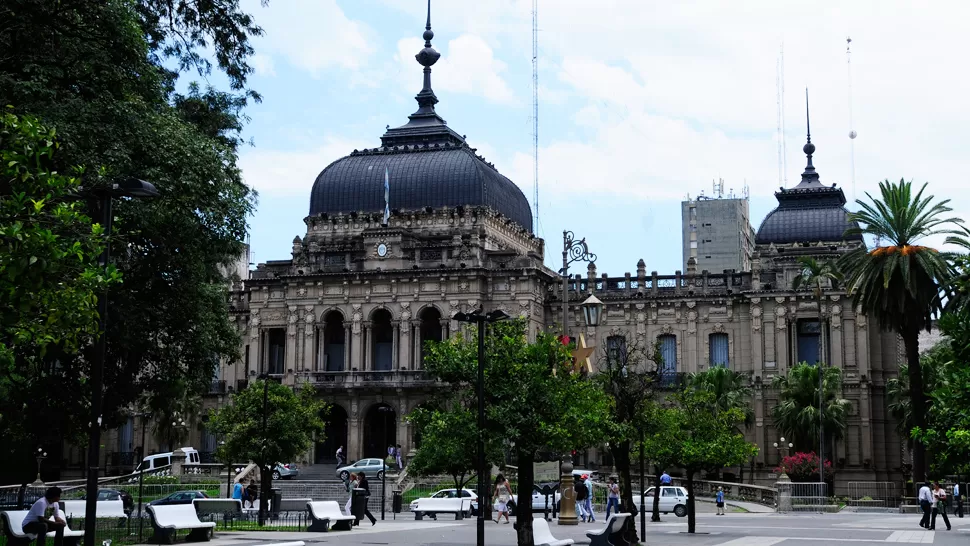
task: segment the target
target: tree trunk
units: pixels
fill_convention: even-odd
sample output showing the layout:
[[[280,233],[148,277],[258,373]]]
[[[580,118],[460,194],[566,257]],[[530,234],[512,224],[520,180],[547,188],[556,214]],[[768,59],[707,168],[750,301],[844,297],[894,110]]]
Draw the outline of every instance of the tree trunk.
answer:
[[[686,483],[688,495],[687,503],[688,519],[688,533],[692,534],[695,533],[696,528],[695,513],[695,508],[694,487],[693,480],[694,470],[688,468],[686,470]]]
[[[631,443],[628,439],[621,442],[614,442],[610,444],[610,449],[612,453],[619,478],[621,494],[621,503],[627,513],[633,513],[630,507],[634,506],[633,495],[634,486],[632,482],[631,473]],[[636,524],[634,520],[633,525],[633,529],[636,530]]]
[[[260,503],[259,510],[259,523],[261,527],[266,522],[269,499],[271,495],[271,489],[272,471],[268,468],[266,464],[260,464],[260,478],[259,499]]]
[[[910,392],[910,398],[913,426],[925,430],[926,424],[926,403],[919,352],[919,329],[912,329],[902,333],[905,348],[908,367]],[[912,471],[914,484],[917,488],[925,479],[926,464],[925,453],[925,447],[920,440],[914,438],[913,443]]]
[[[533,525],[533,515],[531,498],[534,487],[534,453],[521,450],[518,453],[518,501],[516,505],[516,522],[517,542],[518,546],[534,546]]]
[[[655,465],[654,495],[652,510],[651,522],[660,522],[659,503],[659,497],[661,486],[661,475],[662,471],[659,466]]]

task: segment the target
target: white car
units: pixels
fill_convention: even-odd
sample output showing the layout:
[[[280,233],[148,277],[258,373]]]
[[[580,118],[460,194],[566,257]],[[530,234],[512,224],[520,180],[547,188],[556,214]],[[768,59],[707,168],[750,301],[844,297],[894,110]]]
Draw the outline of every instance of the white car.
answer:
[[[665,485],[661,487],[659,502],[659,511],[664,514],[673,513],[678,517],[685,517],[687,514],[687,501],[688,495],[685,488],[677,486],[667,486]],[[645,491],[643,501],[646,513],[652,513],[655,487],[650,487]],[[633,500],[638,510],[641,505],[641,496],[634,496]]]
[[[468,489],[462,489],[462,498],[470,498],[470,512],[466,515],[471,516],[477,515],[478,505],[478,497],[475,491]],[[444,489],[437,491],[429,497],[431,498],[457,498],[456,491],[453,487],[452,489]],[[420,499],[416,499],[410,503],[410,509],[413,513],[417,508],[417,504]]]

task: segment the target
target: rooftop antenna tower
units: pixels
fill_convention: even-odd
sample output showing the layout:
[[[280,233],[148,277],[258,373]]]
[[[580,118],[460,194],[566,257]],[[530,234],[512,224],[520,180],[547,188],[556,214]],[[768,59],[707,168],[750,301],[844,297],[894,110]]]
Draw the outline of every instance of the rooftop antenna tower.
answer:
[[[856,200],[855,164],[854,161],[854,141],[858,135],[854,128],[853,111],[852,75],[851,66],[851,37],[847,37],[846,42],[847,46],[846,51],[848,79],[848,91],[849,123],[850,154],[851,176],[852,199]]]
[[[777,114],[778,161],[779,175],[779,184],[784,187],[787,186],[787,148],[786,144],[785,109],[784,97],[785,93],[784,58],[784,45],[781,44],[779,56],[776,62],[776,92]]]
[[[533,197],[535,221],[538,226],[539,222],[539,190],[538,167],[538,133],[539,129],[538,112],[538,51],[537,28],[537,0],[533,0],[532,5],[532,85],[533,96],[532,113],[533,129],[532,133],[533,141],[534,165],[534,180]]]
[[[718,199],[722,198],[724,194],[724,183],[723,178],[719,178],[718,180],[713,182],[713,195]]]

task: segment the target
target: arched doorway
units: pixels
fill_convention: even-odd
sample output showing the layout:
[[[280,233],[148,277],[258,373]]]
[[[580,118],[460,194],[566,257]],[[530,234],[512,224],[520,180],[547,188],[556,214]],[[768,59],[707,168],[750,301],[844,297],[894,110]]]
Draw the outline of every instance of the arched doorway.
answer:
[[[332,311],[327,313],[324,319],[323,340],[322,354],[324,360],[322,369],[329,372],[335,372],[344,371],[345,354],[345,331],[343,315],[338,311]]]
[[[372,316],[372,325],[371,329],[372,345],[372,370],[377,371],[388,371],[392,370],[393,362],[393,329],[391,321],[392,320],[390,312],[385,309],[378,309]]]
[[[388,454],[387,450],[388,446],[397,444],[397,418],[396,413],[391,406],[385,403],[379,403],[370,407],[365,417],[364,426],[364,438],[362,454],[363,458],[386,458]]]
[[[426,342],[431,341],[438,342],[442,341],[441,313],[435,307],[427,307],[420,313],[420,358],[418,364],[418,368],[424,368],[423,362],[427,351],[425,346]]]
[[[347,458],[348,442],[348,416],[346,411],[342,406],[332,403],[329,415],[325,418],[326,422],[323,442],[316,442],[315,457],[315,463],[319,464],[324,463],[331,464],[336,462],[336,450],[342,445],[345,459]]]

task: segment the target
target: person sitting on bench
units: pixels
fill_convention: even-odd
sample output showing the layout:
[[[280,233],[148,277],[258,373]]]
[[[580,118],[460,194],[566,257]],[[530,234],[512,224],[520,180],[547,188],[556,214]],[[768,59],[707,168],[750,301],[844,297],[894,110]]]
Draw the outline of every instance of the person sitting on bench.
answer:
[[[66,522],[64,514],[61,510],[59,504],[61,493],[61,489],[57,487],[52,487],[46,490],[45,494],[32,505],[24,519],[22,527],[25,534],[37,534],[36,546],[45,546],[48,530],[55,530],[54,546],[61,546],[63,542],[63,535]],[[54,521],[48,519],[53,515]]]

